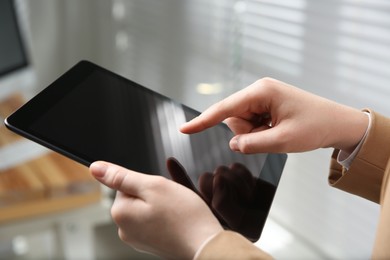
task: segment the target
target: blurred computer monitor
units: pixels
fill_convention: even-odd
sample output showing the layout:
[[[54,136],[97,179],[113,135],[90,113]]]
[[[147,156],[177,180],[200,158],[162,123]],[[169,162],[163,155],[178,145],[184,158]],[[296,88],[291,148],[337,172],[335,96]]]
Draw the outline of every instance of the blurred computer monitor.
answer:
[[[11,0],[1,0],[0,3],[0,78],[0,100],[13,92],[22,91],[31,86],[34,79],[34,74],[30,63],[28,57],[25,38],[26,37],[25,30],[22,25],[20,17],[21,13],[19,1]]]

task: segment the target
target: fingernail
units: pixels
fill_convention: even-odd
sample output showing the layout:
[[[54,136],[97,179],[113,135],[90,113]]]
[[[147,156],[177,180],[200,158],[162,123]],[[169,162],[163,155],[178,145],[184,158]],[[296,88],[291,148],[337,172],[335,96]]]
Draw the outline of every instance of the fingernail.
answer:
[[[105,174],[107,169],[107,165],[105,163],[101,162],[95,162],[90,165],[90,169],[93,176],[97,178],[103,178]]]
[[[239,150],[238,145],[238,137],[236,136],[232,138],[230,142],[230,147],[233,151],[237,151]]]

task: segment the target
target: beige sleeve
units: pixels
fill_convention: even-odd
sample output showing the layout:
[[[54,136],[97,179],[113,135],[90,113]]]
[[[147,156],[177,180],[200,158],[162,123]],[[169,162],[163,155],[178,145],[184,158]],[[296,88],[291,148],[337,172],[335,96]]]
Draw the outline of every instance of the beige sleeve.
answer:
[[[209,241],[201,250],[197,256],[196,260],[223,259],[229,260],[230,259],[272,259],[272,257],[257,247],[244,237],[236,232],[228,231],[223,231]]]
[[[329,184],[335,187],[356,195],[360,196],[377,203],[380,202],[382,184],[384,177],[384,172],[390,157],[390,119],[383,116],[377,113],[367,110],[371,115],[372,123],[371,128],[361,148],[347,172],[337,161],[337,156],[340,150],[335,150],[332,156],[330,165]]]

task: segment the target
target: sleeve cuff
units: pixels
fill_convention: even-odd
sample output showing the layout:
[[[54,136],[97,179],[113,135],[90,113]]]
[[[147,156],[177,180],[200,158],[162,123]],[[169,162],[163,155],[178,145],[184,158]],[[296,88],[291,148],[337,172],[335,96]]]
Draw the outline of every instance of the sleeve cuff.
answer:
[[[200,254],[200,253],[207,243],[210,241],[220,233],[215,233],[217,234],[212,235],[203,242],[196,252],[193,259],[198,259],[198,258]]]
[[[355,149],[352,153],[348,153],[344,151],[340,151],[337,157],[337,162],[347,170],[349,170],[350,167],[353,161],[358,153],[366,138],[371,127],[371,117],[370,113],[366,112],[364,112],[368,117],[369,118],[369,122],[368,126],[364,135]]]

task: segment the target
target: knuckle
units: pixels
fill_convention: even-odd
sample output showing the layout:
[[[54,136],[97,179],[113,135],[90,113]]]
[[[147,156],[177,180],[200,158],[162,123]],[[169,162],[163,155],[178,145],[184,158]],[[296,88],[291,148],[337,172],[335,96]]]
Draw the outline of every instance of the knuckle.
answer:
[[[260,79],[256,82],[256,86],[266,93],[270,94],[271,96],[277,93],[278,89],[280,88],[280,84],[278,84],[278,81],[272,78],[268,77],[265,77]]]
[[[242,153],[246,154],[250,154],[254,152],[253,150],[254,150],[253,144],[250,140],[249,138],[240,138],[239,143],[239,148]]]
[[[123,227],[127,225],[131,222],[132,218],[131,212],[128,209],[127,204],[128,206],[127,200],[119,199],[115,199],[110,211],[112,219],[118,226],[119,227]]]
[[[123,242],[130,243],[131,241],[131,240],[125,231],[124,233],[121,228],[118,228],[118,236]]]
[[[275,81],[276,80],[270,77],[264,77],[260,79],[259,78],[256,82],[256,85],[258,85],[262,87],[268,87],[274,85]]]
[[[159,176],[155,176],[151,182],[150,180],[149,186],[150,184],[151,188],[156,189],[160,189],[166,186],[168,181],[165,177]]]
[[[117,206],[118,205],[114,203],[114,204],[111,209],[111,215],[113,220],[116,224],[120,225],[121,222],[122,224],[123,216],[122,210],[121,208]]]
[[[112,188],[116,189],[120,189],[122,187],[124,180],[126,176],[120,169],[115,167],[116,168],[111,169],[109,174],[112,176]]]

